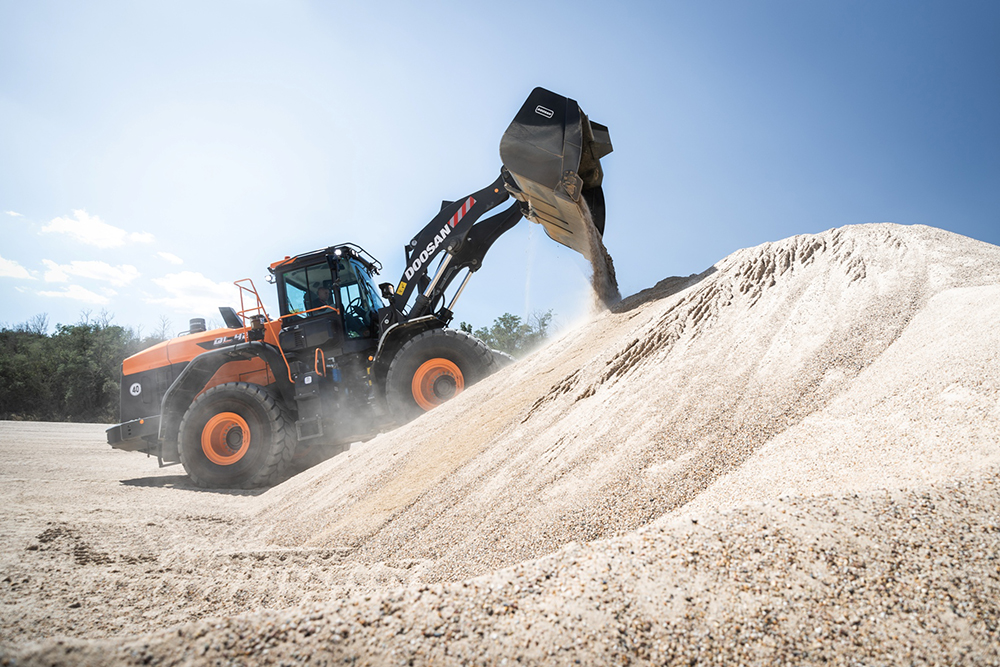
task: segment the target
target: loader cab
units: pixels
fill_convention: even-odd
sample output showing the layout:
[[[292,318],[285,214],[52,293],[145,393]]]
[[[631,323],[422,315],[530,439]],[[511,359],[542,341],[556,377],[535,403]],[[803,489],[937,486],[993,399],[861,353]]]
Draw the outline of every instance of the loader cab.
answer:
[[[278,289],[279,309],[286,326],[319,320],[335,320],[346,341],[378,339],[378,311],[385,306],[373,278],[379,267],[365,256],[364,252],[349,246],[343,246],[306,254],[272,265]]]

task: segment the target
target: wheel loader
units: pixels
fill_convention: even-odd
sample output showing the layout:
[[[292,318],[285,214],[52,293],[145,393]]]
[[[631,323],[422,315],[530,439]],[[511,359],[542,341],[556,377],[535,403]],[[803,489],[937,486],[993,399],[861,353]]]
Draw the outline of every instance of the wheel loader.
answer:
[[[270,318],[251,279],[238,280],[240,308],[220,307],[225,328],[206,330],[203,319],[192,319],[189,332],[130,357],[121,364],[121,423],[107,429],[107,440],[113,448],[155,455],[161,466],[181,463],[195,485],[214,488],[250,488],[277,483],[295,456],[322,459],[431,410],[496,370],[506,359],[472,336],[449,327],[457,300],[495,241],[524,217],[543,226],[549,238],[588,255],[593,232],[603,234],[605,215],[600,159],[612,151],[608,128],[588,119],[576,101],[537,87],[529,96],[501,138],[501,174],[486,187],[457,200],[443,202],[439,213],[405,245],[405,268],[397,284],[376,282],[382,264],[358,245],[344,243],[284,258],[270,265],[268,280],[276,286],[279,316]],[[514,202],[498,213],[482,217],[511,198]]]

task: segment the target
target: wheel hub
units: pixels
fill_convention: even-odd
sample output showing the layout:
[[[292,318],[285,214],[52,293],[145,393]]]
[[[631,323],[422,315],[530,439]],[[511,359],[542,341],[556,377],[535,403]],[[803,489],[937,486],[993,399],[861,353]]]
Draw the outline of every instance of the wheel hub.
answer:
[[[442,375],[434,381],[433,388],[434,395],[443,400],[447,400],[451,398],[456,394],[457,384],[454,377],[450,375]]]
[[[448,359],[436,358],[424,362],[417,370],[414,375],[411,386],[414,399],[423,410],[430,410],[457,395],[464,389],[464,377],[458,366]]]
[[[224,466],[233,465],[244,457],[249,448],[250,442],[250,430],[248,424],[240,415],[230,412],[226,412],[215,415],[209,419],[202,430],[201,439],[202,450],[206,457],[213,463]]]
[[[225,433],[225,443],[231,452],[237,452],[241,448],[243,439],[243,431],[238,425],[234,425]]]

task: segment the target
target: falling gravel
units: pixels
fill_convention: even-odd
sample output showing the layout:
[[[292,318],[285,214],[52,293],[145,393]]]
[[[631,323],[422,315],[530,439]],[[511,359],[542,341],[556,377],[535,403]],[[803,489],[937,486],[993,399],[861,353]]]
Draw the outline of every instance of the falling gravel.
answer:
[[[929,227],[879,224],[846,227],[740,250],[696,276],[666,278],[399,430],[385,434],[259,495],[202,495],[197,513],[169,507],[180,490],[157,488],[151,524],[110,532],[111,521],[91,508],[65,505],[42,521],[37,515],[41,494],[19,483],[0,493],[14,520],[3,535],[15,548],[3,553],[2,657],[23,664],[296,664],[514,664],[1000,664],[1000,486],[1000,248]],[[126,517],[139,496],[105,510]],[[140,551],[156,558],[132,563]]]
[[[591,264],[591,285],[596,305],[600,308],[610,308],[619,302],[621,298],[612,257],[604,244],[601,233],[595,227],[589,207],[581,206],[584,216],[588,251],[585,255]]]

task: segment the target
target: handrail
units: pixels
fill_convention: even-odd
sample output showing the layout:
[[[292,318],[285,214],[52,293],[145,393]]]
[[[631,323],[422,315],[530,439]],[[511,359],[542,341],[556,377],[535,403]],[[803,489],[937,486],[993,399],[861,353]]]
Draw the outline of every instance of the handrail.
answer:
[[[275,330],[281,328],[281,319],[271,320],[268,315],[260,298],[252,279],[246,278],[233,282],[240,290],[241,310],[237,313],[248,328],[250,320],[257,316],[261,316],[265,324],[272,330],[272,334],[277,342],[278,335]],[[276,346],[286,366],[289,381],[294,385],[294,380],[288,360],[279,343]],[[312,313],[324,309],[328,309],[339,314],[341,310],[325,304],[318,307],[294,314],[301,315]],[[246,300],[252,295],[257,306],[246,307]],[[322,354],[321,349],[317,347],[316,354]],[[324,370],[321,374],[325,376],[325,363],[323,364]],[[250,283],[248,287],[242,283]],[[246,298],[244,292],[248,293]]]
[[[271,321],[260,298],[252,279],[246,278],[233,282],[240,290],[240,294],[241,308],[238,314],[247,326],[250,318],[254,315],[262,315],[266,323]],[[256,302],[256,306],[246,307],[245,292],[253,295]],[[246,287],[243,283],[249,283],[250,287]],[[254,313],[248,317],[246,313]]]
[[[280,320],[271,320],[268,315],[260,298],[252,279],[244,278],[233,282],[240,290],[241,310],[237,313],[243,321],[245,326],[249,326],[248,321],[257,316],[261,316],[265,324],[270,325],[275,340],[277,341],[278,336],[274,329],[280,329]],[[276,346],[286,366],[289,382],[294,386],[294,380],[288,360],[279,343]],[[245,292],[253,295],[256,306],[246,307]],[[242,283],[250,283],[248,287]]]

